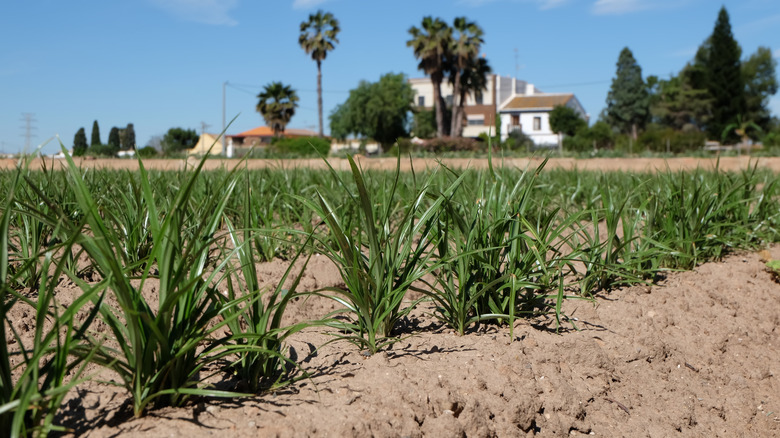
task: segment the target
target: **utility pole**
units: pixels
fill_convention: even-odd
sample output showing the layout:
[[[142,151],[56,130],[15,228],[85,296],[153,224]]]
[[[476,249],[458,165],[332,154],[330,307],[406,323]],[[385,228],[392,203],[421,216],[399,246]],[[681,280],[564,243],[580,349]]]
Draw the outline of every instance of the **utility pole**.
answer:
[[[31,139],[33,138],[32,131],[36,129],[32,124],[37,121],[34,118],[34,113],[22,113],[24,125],[22,128],[25,133],[21,135],[26,138],[25,139],[24,153],[26,153],[30,150],[31,144]]]
[[[227,144],[225,140],[226,120],[226,87],[229,81],[225,81],[222,85],[222,127],[221,136],[219,140],[224,147],[222,152],[227,154]]]

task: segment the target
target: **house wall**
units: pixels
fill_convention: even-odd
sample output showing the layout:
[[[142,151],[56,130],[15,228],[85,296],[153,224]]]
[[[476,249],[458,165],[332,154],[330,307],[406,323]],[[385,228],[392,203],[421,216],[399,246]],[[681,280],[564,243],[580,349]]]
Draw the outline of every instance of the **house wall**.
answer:
[[[205,155],[210,150],[211,155],[222,155],[224,151],[222,138],[217,142],[217,136],[208,133],[206,134],[202,134],[199,139],[197,144],[191,149],[187,151],[188,155]]]
[[[415,97],[413,102],[414,106],[418,106],[418,96],[423,96],[425,101],[423,106],[428,109],[432,109],[434,100],[433,97],[433,85],[429,77],[424,78],[415,78],[408,81],[415,93]],[[494,106],[494,98],[493,87],[495,75],[489,75],[486,88],[482,94],[482,102],[481,106]],[[445,100],[452,99],[453,87],[446,79],[441,85],[441,92],[442,96]],[[474,95],[467,95],[465,106],[470,106],[477,105],[476,98]]]
[[[494,131],[495,103],[496,93],[494,88],[495,74],[488,77],[487,87],[482,94],[481,104],[478,104],[475,96],[471,94],[466,97],[464,111],[467,118],[473,120],[482,119],[482,125],[469,125],[468,122],[464,123],[463,137],[477,137],[481,134]],[[416,94],[413,102],[414,106],[418,106],[420,95],[424,98],[424,107],[429,110],[433,108],[433,85],[429,78],[417,78],[408,80]],[[442,97],[446,100],[451,98],[453,91],[452,85],[446,81],[441,84]]]
[[[549,122],[549,112],[543,111],[530,111],[526,112],[514,111],[508,111],[501,114],[501,128],[502,140],[506,140],[513,129],[522,129],[525,134],[538,146],[551,145],[557,145],[558,141],[557,135],[551,130]],[[519,114],[520,126],[512,126],[512,115]],[[534,124],[534,119],[538,117],[540,120],[540,129],[535,129]]]
[[[487,88],[483,93],[482,105],[477,105],[474,95],[467,96],[465,111],[467,119],[473,120],[482,118],[483,124],[479,125],[464,123],[463,137],[478,137],[481,133],[495,134],[495,126],[494,119],[497,108],[516,96],[537,94],[542,92],[528,82],[507,76],[490,75]],[[546,145],[557,145],[558,141],[557,135],[551,131],[549,124],[549,109],[527,111],[505,111],[500,114],[502,140],[506,140],[511,128],[512,113],[520,115],[520,125],[525,133],[539,146]],[[428,77],[411,79],[409,81],[417,96],[424,96],[426,109],[433,109],[433,85]],[[576,111],[587,122],[588,116],[575,96],[566,104]],[[452,86],[446,81],[441,84],[442,96],[445,97],[452,94]],[[536,116],[540,118],[540,129],[535,131],[533,121]],[[418,100],[415,96],[414,105],[418,105]]]

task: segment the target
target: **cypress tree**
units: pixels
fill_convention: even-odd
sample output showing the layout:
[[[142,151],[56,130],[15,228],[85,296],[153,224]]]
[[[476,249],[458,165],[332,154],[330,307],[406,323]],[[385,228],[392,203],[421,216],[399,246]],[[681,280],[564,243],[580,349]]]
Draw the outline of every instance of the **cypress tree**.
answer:
[[[115,154],[120,148],[120,142],[119,129],[116,127],[112,127],[109,133],[108,140],[108,146],[112,149]]]
[[[650,116],[650,97],[645,83],[642,77],[642,71],[629,48],[625,47],[621,52],[618,59],[616,76],[613,80],[607,98],[606,119],[611,126],[616,127],[623,133],[630,133],[636,141],[638,130],[644,128]]]
[[[99,128],[97,119],[93,123],[93,125],[91,135],[91,139],[90,146],[94,146],[101,145],[100,134]]]
[[[82,156],[86,151],[88,146],[85,131],[85,130],[82,126],[77,132],[74,137],[73,151],[72,152],[73,156]]]
[[[707,125],[707,134],[710,139],[720,139],[726,126],[737,121],[738,116],[742,116],[746,110],[745,88],[741,70],[741,49],[733,36],[727,11],[723,6],[720,11],[712,34],[709,40],[709,52],[705,62],[705,79],[706,87],[712,99],[712,116]]]
[[[133,123],[129,123],[125,129],[124,142],[124,149],[131,150],[135,149],[136,144],[136,140]]]

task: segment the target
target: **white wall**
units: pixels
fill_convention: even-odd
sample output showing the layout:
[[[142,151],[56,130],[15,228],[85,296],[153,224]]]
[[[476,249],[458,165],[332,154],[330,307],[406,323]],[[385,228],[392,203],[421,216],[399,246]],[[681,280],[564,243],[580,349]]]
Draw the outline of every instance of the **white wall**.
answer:
[[[417,78],[409,79],[409,82],[415,92],[414,105],[417,106],[418,100],[418,96],[425,96],[425,106],[429,108],[433,106],[433,86],[429,77],[424,78]],[[488,76],[487,88],[483,90],[482,101],[482,105],[492,105],[493,75]],[[452,95],[453,89],[447,80],[444,80],[441,85],[441,89],[442,97],[446,99],[447,95]],[[466,101],[466,106],[476,105],[476,98],[472,95],[468,95]]]
[[[521,112],[520,115],[520,121],[523,131],[537,146],[546,145],[557,145],[558,141],[557,135],[551,131],[549,123],[549,113],[545,112]],[[506,140],[509,135],[511,127],[512,113],[501,113],[502,136],[502,140]],[[539,130],[534,130],[534,118],[539,116],[541,125]]]

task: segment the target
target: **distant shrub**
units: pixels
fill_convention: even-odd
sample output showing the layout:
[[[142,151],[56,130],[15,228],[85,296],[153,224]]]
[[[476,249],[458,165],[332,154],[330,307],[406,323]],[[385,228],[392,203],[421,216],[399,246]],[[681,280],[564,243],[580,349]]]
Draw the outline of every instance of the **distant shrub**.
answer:
[[[596,150],[611,149],[615,147],[615,136],[610,126],[601,120],[590,127],[585,126],[580,128],[574,136],[564,136],[563,143],[564,150],[578,152],[583,152]]]
[[[329,153],[331,145],[330,140],[318,137],[300,137],[296,138],[281,138],[273,141],[270,150],[270,154],[291,157],[295,157],[316,156],[320,155],[327,156]]]
[[[96,157],[112,157],[116,155],[117,149],[111,145],[96,144],[90,146],[87,150],[84,155]]]
[[[137,155],[142,158],[150,158],[158,156],[158,150],[151,146],[146,146],[142,148],[137,150]]]
[[[385,153],[392,156],[398,156],[399,152],[403,157],[415,151],[418,147],[408,138],[399,138],[393,145],[384,152]]]
[[[704,145],[706,138],[706,134],[696,131],[678,131],[671,128],[663,128],[651,127],[640,135],[638,140],[639,150],[643,149],[655,152],[666,152],[668,147],[668,151],[672,153],[678,153],[701,149]]]
[[[517,129],[510,132],[506,141],[506,149],[514,151],[530,151],[534,150],[536,146],[532,139],[521,130]]]
[[[780,146],[780,132],[775,131],[767,134],[762,140],[762,142],[765,147],[775,147]]]
[[[442,137],[444,138],[436,138],[425,141],[421,146],[421,150],[431,153],[437,154],[447,152],[478,152],[484,150],[486,145],[474,139],[470,138]]]
[[[584,136],[580,135],[570,136],[564,137],[562,142],[563,144],[563,148],[565,151],[582,152],[590,151],[594,150],[593,143],[592,141]]]

